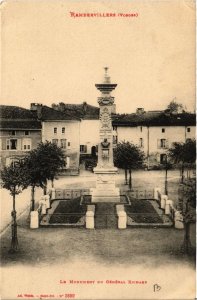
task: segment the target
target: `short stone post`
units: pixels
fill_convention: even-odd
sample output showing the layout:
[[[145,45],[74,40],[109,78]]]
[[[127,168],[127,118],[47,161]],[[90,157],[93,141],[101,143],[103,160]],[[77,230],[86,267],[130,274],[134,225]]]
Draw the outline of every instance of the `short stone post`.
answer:
[[[165,209],[165,205],[168,198],[168,196],[166,195],[161,195],[161,201],[160,205],[162,209]]]
[[[30,216],[30,227],[31,229],[35,229],[39,228],[39,224],[38,211],[31,211]]]
[[[87,211],[86,214],[86,228],[89,229],[94,229],[94,212],[92,211]]]
[[[51,199],[55,199],[55,188],[52,188],[51,191]]]
[[[118,229],[126,229],[127,225],[127,215],[125,211],[119,211],[118,214]]]
[[[159,200],[158,192],[159,193],[161,194],[161,189],[156,187],[155,189],[154,187],[154,198],[155,200]]]
[[[46,214],[46,210],[47,208],[46,207],[46,203],[44,203],[44,200],[41,207],[41,213],[42,215]]]
[[[48,194],[44,196],[46,207],[47,209],[50,208],[50,198],[49,194]]]
[[[171,213],[171,208],[173,205],[173,201],[171,200],[166,200],[165,207],[165,213],[166,215],[170,215]]]
[[[175,214],[174,220],[175,224],[175,228],[179,229],[183,229],[184,227],[183,221],[183,217],[180,211],[176,211]]]

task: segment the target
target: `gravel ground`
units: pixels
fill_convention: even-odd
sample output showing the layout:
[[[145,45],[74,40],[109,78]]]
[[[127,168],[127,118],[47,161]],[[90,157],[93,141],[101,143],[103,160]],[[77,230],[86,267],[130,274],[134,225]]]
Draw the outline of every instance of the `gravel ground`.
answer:
[[[2,247],[2,265],[10,265],[18,263],[31,264],[43,263],[60,264],[64,261],[76,257],[83,260],[91,258],[98,262],[110,264],[116,262],[123,264],[131,264],[135,262],[135,264],[162,264],[171,261],[181,261],[183,257],[180,252],[180,247],[183,240],[184,231],[171,228],[130,228],[125,230],[109,229],[88,230],[84,228],[40,228],[35,230],[29,229],[28,213],[18,221],[18,230],[19,250],[17,254],[7,254],[10,246],[11,228],[7,229],[2,236],[1,249]],[[195,245],[195,226],[192,226],[192,244]],[[194,257],[183,258],[191,265],[194,261]]]

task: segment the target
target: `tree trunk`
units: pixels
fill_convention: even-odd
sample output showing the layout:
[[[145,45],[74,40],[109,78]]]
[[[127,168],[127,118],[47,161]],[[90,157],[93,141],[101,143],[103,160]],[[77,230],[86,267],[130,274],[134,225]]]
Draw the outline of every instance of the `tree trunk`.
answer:
[[[13,195],[13,209],[11,213],[12,218],[12,222],[11,226],[12,230],[12,234],[11,247],[9,252],[12,253],[16,252],[18,250],[18,246],[17,231],[16,213],[15,206],[15,192]]]
[[[128,185],[127,173],[127,169],[125,167],[125,185]]]
[[[35,187],[34,184],[31,188],[31,206],[30,211],[34,211],[35,207]]]
[[[54,179],[55,178],[51,179],[51,187],[54,188]]]
[[[185,182],[184,181],[184,163],[182,163],[181,170],[181,183]]]
[[[130,168],[129,170],[129,187],[130,191],[132,187],[132,172]]]
[[[45,196],[47,193],[47,182],[45,182],[43,186],[43,192]]]
[[[165,176],[165,195],[168,195],[168,170],[166,165]]]
[[[192,249],[192,247],[190,237],[190,222],[186,222],[184,225],[184,231],[185,229],[184,235],[184,239],[183,243],[181,247],[182,252],[186,254],[190,254]]]

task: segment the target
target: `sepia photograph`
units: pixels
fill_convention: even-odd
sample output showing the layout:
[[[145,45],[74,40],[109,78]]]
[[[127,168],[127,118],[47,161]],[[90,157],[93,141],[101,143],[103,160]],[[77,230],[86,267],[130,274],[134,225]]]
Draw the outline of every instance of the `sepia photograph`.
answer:
[[[196,87],[196,48],[196,1],[192,0],[6,0],[0,2],[1,33],[0,88],[0,227],[1,250],[0,299],[83,300],[194,300],[196,296]]]

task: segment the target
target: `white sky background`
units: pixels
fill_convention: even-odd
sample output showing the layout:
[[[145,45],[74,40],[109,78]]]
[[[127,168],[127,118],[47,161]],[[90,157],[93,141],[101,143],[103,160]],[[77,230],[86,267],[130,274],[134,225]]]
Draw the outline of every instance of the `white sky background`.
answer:
[[[186,105],[189,111],[194,111],[195,105],[195,13],[194,2],[182,0],[144,1],[109,0],[99,1],[38,1],[29,0],[25,1],[5,1],[1,6],[2,17],[1,44],[2,50],[1,65],[1,104],[22,106],[28,108],[31,102],[39,102],[48,105],[62,101],[66,103],[81,103],[85,101],[96,106],[99,93],[95,87],[95,83],[99,83],[104,73],[103,67],[108,66],[112,82],[119,84],[113,94],[116,98],[117,112],[134,112],[137,107],[143,107],[147,110],[165,109],[171,100],[176,96],[176,101]],[[76,12],[127,13],[136,12],[140,15],[136,18],[70,18],[70,11]]]

